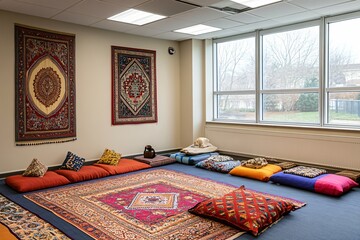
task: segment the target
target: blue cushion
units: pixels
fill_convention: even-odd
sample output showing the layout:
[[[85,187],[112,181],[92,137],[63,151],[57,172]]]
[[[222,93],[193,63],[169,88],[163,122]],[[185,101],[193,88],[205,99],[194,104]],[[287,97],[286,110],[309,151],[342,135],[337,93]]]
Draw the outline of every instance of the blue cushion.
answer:
[[[170,157],[175,159],[176,161],[181,163],[190,165],[194,165],[199,162],[208,158],[211,156],[215,155],[219,155],[219,153],[215,152],[210,153],[206,153],[197,155],[187,155],[184,153],[179,152],[177,153],[171,154]]]
[[[315,191],[315,184],[317,180],[327,175],[327,174],[320,175],[316,177],[312,178],[305,177],[297,175],[292,174],[288,174],[281,172],[275,174],[270,177],[270,181],[277,183],[307,190],[311,191]]]
[[[61,167],[61,169],[67,169],[72,170],[79,171],[83,165],[85,161],[85,159],[80,157],[73,153],[69,151],[68,151],[67,155]]]
[[[196,167],[205,169],[218,172],[227,173],[231,171],[234,167],[241,165],[241,162],[238,160],[220,162],[216,162],[212,160],[208,159],[206,160],[204,160],[199,162],[194,166]]]

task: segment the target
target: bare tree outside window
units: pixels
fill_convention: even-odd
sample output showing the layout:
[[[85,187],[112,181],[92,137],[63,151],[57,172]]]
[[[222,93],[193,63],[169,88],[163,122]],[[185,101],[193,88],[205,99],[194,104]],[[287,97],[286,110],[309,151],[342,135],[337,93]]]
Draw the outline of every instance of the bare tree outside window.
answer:
[[[263,91],[263,120],[268,121],[318,123],[319,121],[318,105],[319,79],[319,26],[271,34],[263,36],[263,81],[262,90],[275,90],[277,94],[269,94],[265,91]],[[306,92],[301,94],[302,89],[308,89],[309,87],[315,90],[311,93]],[[304,101],[308,101],[313,105],[305,107]],[[303,112],[311,112],[311,114],[303,114]],[[292,90],[291,94],[288,90]]]
[[[217,70],[218,76],[218,85],[217,87],[218,91],[228,92],[226,94],[222,94],[217,97],[218,107],[218,118],[225,119],[235,119],[255,121],[255,106],[256,108],[255,99],[255,37],[226,42],[217,44],[217,62],[218,66]],[[252,93],[250,95],[248,91]]]
[[[310,27],[302,24],[277,29],[267,30],[240,36],[231,40],[219,39],[214,41],[216,59],[214,65],[216,71],[213,96],[215,106],[214,119],[219,120],[231,120],[243,122],[251,122],[296,125],[300,124],[333,127],[360,127],[360,51],[359,36],[356,30],[360,24],[360,18],[342,20],[338,17],[325,18],[325,31],[320,33],[320,21],[312,21]],[[320,46],[325,46],[325,51],[320,51]],[[260,58],[255,57],[258,51]],[[261,69],[255,68],[260,65]]]

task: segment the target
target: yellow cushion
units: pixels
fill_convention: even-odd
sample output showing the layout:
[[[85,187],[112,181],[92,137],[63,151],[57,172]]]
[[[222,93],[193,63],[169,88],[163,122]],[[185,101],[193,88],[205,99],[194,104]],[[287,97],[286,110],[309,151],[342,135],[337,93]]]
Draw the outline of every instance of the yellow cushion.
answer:
[[[121,154],[115,152],[115,151],[107,149],[105,149],[103,154],[100,159],[97,163],[104,164],[114,165],[114,166],[118,165],[118,163],[121,157]]]
[[[267,164],[267,165],[259,169],[255,169],[241,166],[236,167],[229,172],[232,175],[238,176],[255,179],[262,181],[269,181],[269,179],[273,174],[281,171],[282,170],[279,166],[271,164]]]

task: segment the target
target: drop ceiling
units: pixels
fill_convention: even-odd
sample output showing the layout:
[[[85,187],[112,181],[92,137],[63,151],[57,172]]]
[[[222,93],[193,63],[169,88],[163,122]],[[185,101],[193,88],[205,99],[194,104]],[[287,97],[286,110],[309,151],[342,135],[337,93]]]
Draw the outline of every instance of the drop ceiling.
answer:
[[[216,38],[234,35],[260,29],[269,28],[287,24],[316,19],[325,16],[333,15],[360,10],[360,0],[287,0],[254,9],[250,9],[243,5],[228,0],[126,0],[0,0],[0,9],[8,11],[30,15],[98,28],[121,32],[155,38],[179,41],[190,39],[199,39]],[[107,18],[125,10],[132,8],[167,16],[167,18],[141,26],[111,21]],[[219,31],[195,36],[174,32],[174,30],[191,26],[197,24],[203,24],[223,29]]]

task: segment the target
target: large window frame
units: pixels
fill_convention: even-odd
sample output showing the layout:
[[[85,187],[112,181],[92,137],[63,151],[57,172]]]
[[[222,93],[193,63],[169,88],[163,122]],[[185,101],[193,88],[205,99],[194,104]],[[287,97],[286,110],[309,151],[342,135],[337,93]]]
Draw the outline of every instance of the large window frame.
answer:
[[[286,126],[297,126],[314,127],[336,129],[347,129],[360,130],[360,124],[335,124],[330,122],[329,117],[329,97],[330,93],[355,92],[360,92],[360,86],[342,87],[331,87],[328,82],[329,74],[329,24],[339,22],[356,18],[360,18],[360,12],[345,14],[336,16],[323,18],[316,20],[300,23],[283,26],[264,30],[258,30],[254,32],[223,38],[213,39],[213,108],[212,121],[217,122],[227,122],[243,124],[248,124]],[[319,54],[319,86],[315,88],[279,89],[264,89],[263,85],[263,37],[269,34],[280,33],[314,26],[318,26],[319,30],[319,44],[318,48]],[[255,90],[225,91],[219,91],[217,79],[217,44],[242,39],[250,37],[255,37],[255,49],[256,69]],[[314,123],[301,122],[271,121],[264,120],[263,114],[264,104],[264,94],[289,94],[314,93],[315,91],[318,95],[318,122]],[[255,111],[256,117],[254,121],[234,119],[226,120],[218,117],[218,103],[217,101],[218,97],[225,94],[255,94],[256,102],[256,107]]]

